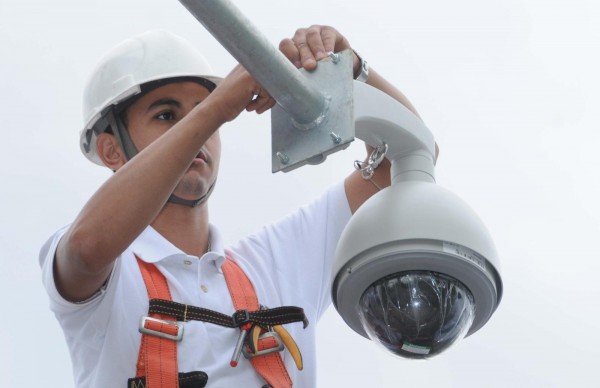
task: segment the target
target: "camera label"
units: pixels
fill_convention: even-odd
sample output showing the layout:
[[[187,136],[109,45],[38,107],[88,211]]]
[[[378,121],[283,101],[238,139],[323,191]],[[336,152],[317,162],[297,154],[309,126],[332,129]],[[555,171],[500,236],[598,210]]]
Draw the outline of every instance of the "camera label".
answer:
[[[482,269],[486,271],[486,266],[485,261],[482,257],[473,251],[465,247],[458,244],[453,243],[444,241],[443,244],[443,251],[447,253],[451,253],[461,257],[473,263]]]

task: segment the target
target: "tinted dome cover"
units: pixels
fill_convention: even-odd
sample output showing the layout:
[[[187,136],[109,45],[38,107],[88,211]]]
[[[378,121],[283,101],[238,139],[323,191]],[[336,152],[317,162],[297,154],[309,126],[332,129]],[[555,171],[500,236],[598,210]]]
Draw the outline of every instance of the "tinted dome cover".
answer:
[[[435,356],[459,341],[467,334],[475,315],[473,297],[470,292],[463,284],[452,278],[435,272],[411,271],[393,274],[374,283],[363,293],[359,305],[359,316],[365,330],[371,339],[394,354],[405,358],[420,359]]]

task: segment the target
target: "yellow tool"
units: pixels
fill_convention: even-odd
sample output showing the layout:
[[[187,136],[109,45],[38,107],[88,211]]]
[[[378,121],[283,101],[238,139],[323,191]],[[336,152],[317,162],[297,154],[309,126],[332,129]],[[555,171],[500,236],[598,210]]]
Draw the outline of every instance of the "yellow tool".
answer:
[[[302,356],[300,351],[296,343],[292,337],[289,333],[284,327],[280,325],[276,325],[271,328],[279,335],[285,346],[287,348],[295,362],[298,370],[303,370],[303,365]]]
[[[252,353],[256,354],[258,350],[258,342],[262,329],[259,325],[254,324],[250,330],[250,335],[248,344]]]
[[[286,329],[281,325],[272,326],[272,329],[279,337],[284,346],[288,349],[299,371],[303,369],[303,362],[301,353],[295,341]],[[257,355],[258,351],[258,342],[264,329],[255,323],[249,331],[249,335],[247,340],[247,344],[250,350],[249,354]]]

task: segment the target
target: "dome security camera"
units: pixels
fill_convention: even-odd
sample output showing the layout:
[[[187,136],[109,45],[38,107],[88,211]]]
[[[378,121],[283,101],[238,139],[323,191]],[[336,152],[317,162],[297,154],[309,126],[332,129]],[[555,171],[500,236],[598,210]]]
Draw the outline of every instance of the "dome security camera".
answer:
[[[482,327],[496,310],[502,295],[502,283],[499,271],[499,262],[493,242],[483,223],[472,209],[456,195],[434,183],[434,155],[435,143],[430,132],[417,117],[389,96],[365,84],[355,83],[355,106],[356,136],[373,146],[385,143],[389,148],[387,157],[392,163],[392,185],[382,190],[363,204],[353,216],[341,236],[334,259],[332,296],[335,307],[347,324],[358,333],[373,340],[395,355],[408,358],[431,358]]]
[[[453,194],[435,185],[434,162],[435,143],[431,132],[404,106],[386,94],[361,82],[352,82],[352,50],[330,54],[330,60],[322,61],[314,72],[299,71],[274,47],[230,1],[199,2],[179,0],[270,93],[279,102],[272,110],[272,171],[290,171],[303,165],[321,163],[328,154],[346,148],[355,136],[351,133],[353,103],[356,136],[375,147],[385,144],[389,146],[386,156],[391,162],[392,185],[370,198],[353,216],[342,235],[334,258],[332,298],[337,310],[350,327],[360,334],[369,337],[395,354],[416,358],[432,357],[482,327],[496,310],[503,293],[497,256],[492,240],[481,221],[470,207]]]

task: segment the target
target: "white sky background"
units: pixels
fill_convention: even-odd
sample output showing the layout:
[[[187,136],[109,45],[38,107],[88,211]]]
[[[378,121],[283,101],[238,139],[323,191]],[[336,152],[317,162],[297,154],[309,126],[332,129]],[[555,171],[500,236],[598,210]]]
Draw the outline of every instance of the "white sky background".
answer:
[[[244,12],[275,44],[298,27],[322,22],[338,27],[368,62],[407,94],[435,135],[442,150],[437,169],[438,183],[460,195],[481,215],[493,235],[501,257],[505,294],[499,309],[485,327],[443,356],[423,363],[393,358],[350,330],[332,308],[319,324],[319,386],[355,387],[508,387],[597,387],[600,353],[598,277],[600,273],[600,173],[596,157],[600,118],[600,3],[594,0],[525,0],[487,1],[465,0],[390,1],[306,0],[300,2],[257,0],[237,2]],[[127,37],[151,28],[167,28],[201,46],[219,74],[224,75],[233,67],[234,61],[177,1],[140,0],[66,1],[0,1],[0,110],[2,121],[0,172],[1,256],[0,293],[3,297],[0,325],[0,387],[72,387],[70,360],[60,328],[49,311],[37,261],[38,248],[53,231],[72,220],[89,197],[110,173],[87,162],[78,149],[83,84],[95,63],[106,50]],[[361,144],[329,158],[325,164],[285,174],[270,174],[270,119],[247,114],[222,129],[224,152],[219,184],[211,200],[211,216],[231,242],[310,200],[352,171],[352,160],[364,157]]]

